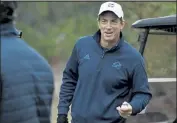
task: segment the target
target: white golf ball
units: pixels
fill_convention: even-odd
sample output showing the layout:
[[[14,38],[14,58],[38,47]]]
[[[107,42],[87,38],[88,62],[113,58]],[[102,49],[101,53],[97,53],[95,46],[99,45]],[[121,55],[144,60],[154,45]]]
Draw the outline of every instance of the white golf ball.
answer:
[[[122,110],[127,110],[128,109],[128,105],[127,104],[123,104],[121,107]]]

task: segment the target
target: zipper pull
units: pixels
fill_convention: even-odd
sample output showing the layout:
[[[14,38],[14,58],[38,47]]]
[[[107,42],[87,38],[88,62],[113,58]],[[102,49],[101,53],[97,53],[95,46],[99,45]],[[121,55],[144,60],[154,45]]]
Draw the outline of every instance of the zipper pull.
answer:
[[[104,50],[101,58],[104,58],[105,53]]]

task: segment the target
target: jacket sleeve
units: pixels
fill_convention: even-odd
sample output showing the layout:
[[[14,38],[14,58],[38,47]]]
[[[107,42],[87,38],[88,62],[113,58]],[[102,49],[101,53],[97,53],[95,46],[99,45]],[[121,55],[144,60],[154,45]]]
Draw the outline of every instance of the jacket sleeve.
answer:
[[[71,55],[66,65],[66,67],[63,72],[63,76],[62,81],[63,81],[61,85],[59,97],[58,114],[67,114],[69,110],[69,107],[71,103],[76,86],[78,78],[78,62],[77,53],[76,44],[75,47],[74,47]]]
[[[152,97],[152,95],[150,91],[149,82],[148,84],[148,79],[145,69],[144,61],[142,59],[141,62],[137,65],[136,66],[134,69],[132,76],[132,98],[130,102],[130,104],[132,107],[133,108],[132,115],[136,115],[136,114],[141,112],[147,105]]]
[[[3,80],[2,82],[2,76],[0,74],[0,105],[1,107],[2,95],[2,84]]]

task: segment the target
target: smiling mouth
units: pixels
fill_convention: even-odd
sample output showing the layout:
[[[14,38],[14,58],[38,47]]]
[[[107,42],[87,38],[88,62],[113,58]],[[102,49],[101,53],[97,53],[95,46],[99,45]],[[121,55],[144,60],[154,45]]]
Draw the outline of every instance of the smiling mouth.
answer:
[[[110,36],[114,33],[111,32],[105,32],[106,36]]]

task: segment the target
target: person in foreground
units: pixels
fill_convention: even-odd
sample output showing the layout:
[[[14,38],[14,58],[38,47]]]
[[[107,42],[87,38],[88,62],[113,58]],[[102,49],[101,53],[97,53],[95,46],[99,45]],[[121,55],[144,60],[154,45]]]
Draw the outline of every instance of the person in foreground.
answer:
[[[63,80],[60,91],[59,97],[58,112],[57,123],[68,123],[67,115],[69,110],[69,106],[72,105],[71,108],[72,123],[124,123],[129,116],[133,116],[141,112],[148,104],[152,97],[149,86],[143,58],[139,52],[128,43],[124,39],[122,31],[125,25],[124,18],[124,14],[121,6],[114,2],[106,2],[101,5],[98,15],[98,25],[99,29],[94,35],[90,36],[81,37],[76,43],[74,47],[71,55],[64,70],[63,75]]]
[[[36,51],[21,39],[21,33],[15,28],[14,19],[14,13],[17,6],[17,2],[13,1],[0,1],[0,15],[1,33],[0,31],[1,37],[1,65],[0,88],[0,123],[50,123],[51,108],[54,86],[54,82],[53,73],[51,68],[47,61]]]

